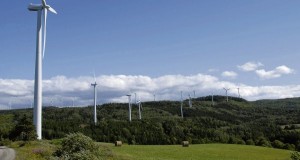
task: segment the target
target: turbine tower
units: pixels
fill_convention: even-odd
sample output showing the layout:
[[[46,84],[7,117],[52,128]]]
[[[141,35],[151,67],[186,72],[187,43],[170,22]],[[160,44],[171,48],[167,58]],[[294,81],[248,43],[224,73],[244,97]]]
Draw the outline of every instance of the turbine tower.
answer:
[[[240,88],[237,88],[238,92],[239,98],[241,98],[240,93]]]
[[[153,94],[154,99],[154,103],[156,100],[156,96],[157,95]]]
[[[214,106],[214,101],[213,97],[214,99],[214,94],[212,93],[211,97],[212,95],[212,106]]]
[[[191,109],[192,105],[191,95],[189,93],[189,106]]]
[[[129,110],[129,122],[131,122],[131,95],[129,94],[125,96],[128,96],[128,100]]]
[[[142,104],[141,100],[139,100],[137,101],[138,107],[139,117],[140,121],[142,119],[141,110]]]
[[[96,107],[97,95],[97,91],[96,87],[97,85],[95,75],[94,73],[94,78],[95,82],[90,85],[94,87],[94,120],[95,126],[97,123],[97,111]]]
[[[45,0],[42,0],[42,4],[31,4],[28,6],[28,10],[37,12],[37,30],[36,51],[36,57],[35,72],[34,93],[34,116],[33,114],[34,120],[34,124],[36,128],[36,131],[37,139],[42,139],[42,57],[44,57],[46,41],[46,32],[47,16],[47,12],[49,11],[55,14],[57,14],[55,10],[48,5],[47,5]],[[43,18],[43,31],[43,35],[42,32],[42,20]],[[44,17],[42,18],[42,12],[44,13]],[[42,37],[44,38],[42,41]],[[43,47],[42,45],[43,42]]]
[[[183,119],[183,103],[182,90],[181,93],[181,116]]]
[[[228,103],[228,90],[231,90],[228,88],[222,88],[225,90],[226,94],[226,100]]]
[[[193,94],[194,98],[196,98],[196,94],[195,89],[193,92],[194,96]]]

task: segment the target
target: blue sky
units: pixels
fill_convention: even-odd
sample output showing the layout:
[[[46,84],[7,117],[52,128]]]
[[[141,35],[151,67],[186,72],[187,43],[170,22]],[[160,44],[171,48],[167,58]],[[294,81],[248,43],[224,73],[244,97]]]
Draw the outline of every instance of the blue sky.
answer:
[[[77,82],[83,76],[92,80],[94,70],[102,85],[98,87],[103,102],[124,100],[123,93],[128,92],[139,92],[150,99],[150,91],[142,87],[128,86],[124,88],[110,87],[106,90],[101,88],[107,88],[105,76],[112,76],[114,80],[120,80],[119,74],[127,77],[122,83],[133,85],[140,81],[139,76],[145,76],[153,80],[170,75],[174,77],[181,76],[184,80],[201,75],[201,81],[206,75],[217,79],[222,85],[218,86],[198,83],[196,89],[202,96],[227,85],[233,88],[240,86],[255,88],[271,87],[274,92],[260,92],[256,94],[253,90],[244,89],[245,98],[251,100],[263,98],[279,98],[300,96],[300,92],[291,93],[291,88],[298,90],[300,77],[298,73],[300,54],[300,21],[300,1],[264,0],[255,0],[247,1],[233,0],[229,1],[221,0],[204,1],[200,0],[149,0],[145,1],[135,0],[102,0],[85,2],[77,0],[68,0],[62,1],[48,0],[47,3],[57,10],[58,15],[48,14],[46,55],[43,64],[43,78],[56,85],[52,80],[66,81],[72,79]],[[15,88],[13,94],[6,90],[0,95],[14,97],[15,101],[23,98],[29,101],[32,93],[30,86],[34,77],[36,25],[36,13],[27,11],[28,3],[41,3],[37,0],[1,0],[0,6],[10,6],[1,8],[0,39],[0,78],[2,82],[1,87],[6,89],[8,81],[15,85],[17,79],[25,83],[21,88],[30,89],[25,93],[19,95],[20,89]],[[51,92],[46,89],[44,95],[59,96],[67,98],[78,97],[79,104],[90,103],[89,93],[91,88],[86,87],[83,94],[77,94],[76,86],[69,86],[74,89],[67,94],[61,89]],[[158,88],[154,91],[162,94],[162,99],[176,99],[177,92],[186,87],[187,92],[194,89],[187,84],[178,82],[175,77],[176,85],[164,90]],[[274,94],[277,86],[285,88],[280,93]],[[9,98],[5,98],[1,104],[5,107]],[[130,76],[136,76],[133,83],[129,82]],[[249,70],[249,64],[256,66]],[[233,96],[236,91],[232,91]],[[18,103],[22,104],[21,99]],[[178,84],[182,84],[180,88]]]

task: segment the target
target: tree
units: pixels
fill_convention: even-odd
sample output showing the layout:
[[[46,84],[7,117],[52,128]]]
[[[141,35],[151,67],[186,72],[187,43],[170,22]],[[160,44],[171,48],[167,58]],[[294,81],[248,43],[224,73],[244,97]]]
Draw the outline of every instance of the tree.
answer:
[[[29,119],[25,114],[18,122],[17,124],[13,130],[10,134],[9,136],[11,140],[21,140],[26,141],[35,140],[36,138],[35,128],[33,124],[32,123],[31,119]]]

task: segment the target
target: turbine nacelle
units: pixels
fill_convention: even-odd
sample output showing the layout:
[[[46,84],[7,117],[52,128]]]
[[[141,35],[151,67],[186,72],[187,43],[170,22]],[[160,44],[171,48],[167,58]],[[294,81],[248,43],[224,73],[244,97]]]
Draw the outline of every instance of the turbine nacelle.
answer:
[[[28,6],[28,10],[31,11],[38,11],[43,9],[44,8],[43,5],[39,4],[31,4]]]
[[[28,7],[28,10],[31,11],[37,11],[41,10],[46,9],[51,12],[55,14],[57,14],[57,12],[49,5],[34,4],[30,4]]]

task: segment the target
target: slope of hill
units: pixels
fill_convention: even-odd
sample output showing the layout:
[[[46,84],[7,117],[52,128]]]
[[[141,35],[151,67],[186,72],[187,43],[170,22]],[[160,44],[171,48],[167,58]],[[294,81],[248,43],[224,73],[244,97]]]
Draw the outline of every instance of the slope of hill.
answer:
[[[43,137],[47,139],[60,138],[65,136],[65,134],[76,132],[81,132],[97,141],[104,142],[112,142],[119,140],[129,144],[180,144],[182,140],[187,140],[194,144],[211,143],[221,143],[244,144],[274,147],[293,150],[295,149],[300,150],[300,133],[297,127],[289,127],[295,124],[300,124],[300,107],[274,107],[264,101],[250,102],[243,99],[231,97],[229,102],[225,102],[225,97],[219,96],[214,96],[215,105],[211,104],[211,96],[193,99],[193,107],[189,108],[187,101],[184,101],[184,118],[182,119],[180,115],[180,102],[176,101],[169,101],[147,102],[143,103],[142,120],[138,120],[138,110],[136,105],[133,105],[132,114],[132,122],[128,122],[128,104],[111,103],[97,106],[97,111],[98,125],[93,125],[93,112],[92,107],[72,108],[65,108],[47,107],[43,109]],[[1,119],[0,128],[0,136],[2,139],[11,138],[11,132],[16,124],[21,123],[20,119],[25,116],[32,122],[32,109],[25,109],[23,110],[1,111],[0,115],[11,117],[7,119]],[[9,126],[11,130],[5,129],[4,125]],[[295,103],[299,103],[300,99],[294,99]],[[290,103],[283,100],[282,103]]]

